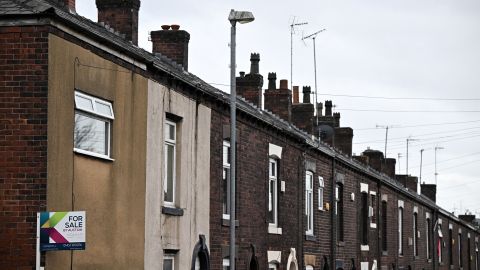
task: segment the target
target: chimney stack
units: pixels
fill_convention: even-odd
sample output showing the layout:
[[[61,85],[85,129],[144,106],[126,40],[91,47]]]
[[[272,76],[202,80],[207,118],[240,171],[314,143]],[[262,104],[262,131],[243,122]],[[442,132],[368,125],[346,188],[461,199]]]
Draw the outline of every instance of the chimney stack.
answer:
[[[293,86],[293,104],[298,104],[299,102],[299,87],[297,86]]]
[[[262,103],[262,96],[263,80],[263,76],[259,72],[259,67],[260,55],[257,53],[252,53],[250,59],[251,63],[250,74],[245,75],[245,72],[240,72],[240,77],[236,78],[237,95],[241,96],[261,109]]]
[[[61,6],[67,10],[72,13],[74,13],[76,12],[75,7],[75,0],[54,0],[53,2],[57,3]]]
[[[269,88],[265,90],[264,96],[265,98],[265,109],[270,111],[278,116],[284,120],[291,122],[292,98],[292,91],[288,87],[288,80],[280,80],[280,88],[275,90],[276,82],[276,73],[269,73],[268,77],[269,81]]]
[[[332,116],[332,102],[331,100],[327,100],[326,102],[325,100],[325,116]]]
[[[434,202],[436,202],[436,185],[434,184],[421,184],[421,194],[425,196]]]
[[[321,117],[323,113],[323,103],[319,102],[317,104],[317,113],[319,117]]]
[[[310,103],[310,98],[311,88],[308,86],[303,86],[303,103],[292,104],[292,121],[294,125],[310,134],[313,134],[313,125],[314,109],[314,105]]]
[[[113,28],[114,30],[124,34],[126,39],[130,41],[135,45],[138,45],[138,13],[140,6],[140,0],[96,0],[96,3],[98,11],[98,21],[107,24]],[[66,3],[71,1],[65,0]]]
[[[152,43],[152,53],[158,53],[174,61],[188,71],[188,46],[190,37],[189,33],[183,30],[179,30],[180,26],[178,25],[171,25],[171,29],[170,31],[168,25],[164,25],[166,26],[162,26],[162,30],[152,31],[150,35]]]

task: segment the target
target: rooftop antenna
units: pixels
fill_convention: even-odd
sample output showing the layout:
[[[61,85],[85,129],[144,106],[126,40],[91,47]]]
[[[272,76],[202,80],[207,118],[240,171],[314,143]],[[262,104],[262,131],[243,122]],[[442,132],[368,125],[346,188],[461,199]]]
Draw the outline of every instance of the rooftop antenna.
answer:
[[[438,175],[437,168],[437,150],[443,150],[444,148],[445,147],[437,146],[433,149],[435,150],[435,185],[437,185],[437,179]]]
[[[418,139],[414,139],[410,137],[409,136],[406,140],[406,172],[407,178],[409,174],[408,175],[409,164],[408,166],[409,152],[409,142],[414,141],[418,141]]]
[[[400,158],[403,156],[402,153],[398,153],[398,173],[400,174],[401,169],[400,164]]]
[[[317,76],[316,57],[316,46],[315,42],[316,36],[320,33],[324,31],[326,31],[326,29],[322,29],[318,31],[317,31],[314,33],[309,35],[302,38],[302,40],[308,39],[312,39],[313,41],[314,62],[314,66],[315,86],[315,101],[316,121],[316,127],[318,128],[319,121],[318,114],[318,103],[317,84]]]
[[[303,22],[297,23],[296,21],[296,17],[294,17],[292,22],[290,25],[291,43],[291,72],[290,85],[290,89],[293,89],[293,34],[295,34],[295,27],[308,24],[308,22]]]
[[[385,160],[384,161],[386,165],[387,155],[387,148],[388,136],[388,132],[389,128],[394,128],[399,126],[389,125],[378,125],[377,123],[376,128],[380,128],[385,129],[386,133],[385,134],[385,149],[384,156]]]

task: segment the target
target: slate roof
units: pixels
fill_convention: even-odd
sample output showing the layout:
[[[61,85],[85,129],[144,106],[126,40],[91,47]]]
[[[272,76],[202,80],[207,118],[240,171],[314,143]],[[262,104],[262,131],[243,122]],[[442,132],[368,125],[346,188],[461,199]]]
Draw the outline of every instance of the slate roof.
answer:
[[[143,49],[124,39],[122,35],[102,25],[80,15],[71,13],[56,4],[47,0],[0,0],[0,21],[3,16],[13,15],[14,19],[22,16],[35,15],[55,16],[73,27],[90,36],[94,36],[97,40],[101,40],[121,51],[127,53],[130,57],[148,64],[161,71],[166,73],[223,102],[228,104],[230,99],[230,95],[216,88],[205,82],[193,74],[186,71],[182,67],[161,54],[153,54]],[[339,161],[346,165],[382,181],[383,183],[400,192],[405,196],[412,198],[432,208],[437,209],[443,214],[449,216],[453,219],[473,228],[470,224],[466,224],[447,211],[441,208],[432,201],[426,197],[403,187],[400,183],[377,171],[359,162],[336,151],[330,146],[317,141],[308,134],[270,112],[259,108],[239,96],[237,99],[237,108],[238,110],[262,121],[267,124],[295,137],[310,146],[331,157],[335,157]]]

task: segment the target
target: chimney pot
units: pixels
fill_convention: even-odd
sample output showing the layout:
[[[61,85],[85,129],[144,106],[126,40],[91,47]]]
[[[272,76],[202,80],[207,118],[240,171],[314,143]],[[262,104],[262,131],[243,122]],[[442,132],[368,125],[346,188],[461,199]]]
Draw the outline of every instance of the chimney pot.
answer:
[[[279,89],[288,89],[288,80],[284,79],[283,79],[281,80],[280,81],[280,85]]]
[[[309,86],[303,86],[303,103],[311,103],[310,101],[311,87]]]
[[[331,100],[327,100],[326,102],[325,100],[325,116],[332,116],[332,102]]]
[[[172,30],[176,30],[175,31],[180,29],[180,25],[176,24],[172,24],[171,27]]]
[[[240,71],[239,73],[241,78],[245,77],[245,72],[244,71]]]
[[[293,86],[293,102],[294,104],[298,104],[299,102],[299,87],[297,86]]]
[[[260,55],[257,53],[251,53],[250,62],[251,60],[251,65],[250,74],[259,74],[259,67]]]
[[[170,29],[170,25],[163,25],[161,26],[162,30],[169,30]]]
[[[270,73],[268,73],[268,89],[271,90],[275,90],[276,88],[276,82],[277,76],[276,78],[276,73],[272,72]]]

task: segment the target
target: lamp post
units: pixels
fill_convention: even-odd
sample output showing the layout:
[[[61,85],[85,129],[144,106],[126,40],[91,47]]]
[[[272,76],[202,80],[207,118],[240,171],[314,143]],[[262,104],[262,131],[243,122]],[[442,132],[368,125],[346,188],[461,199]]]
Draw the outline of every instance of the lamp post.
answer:
[[[231,115],[230,122],[231,120],[230,145],[231,149],[230,154],[231,154],[230,189],[230,244],[229,253],[230,269],[235,270],[235,198],[236,154],[236,85],[236,24],[237,22],[242,24],[252,22],[254,19],[253,13],[246,11],[236,11],[232,9],[230,12],[228,19],[231,25],[231,39],[230,46],[231,50],[230,79],[230,103]]]
[[[438,146],[434,148],[435,152],[435,185],[437,185],[437,178],[438,174],[437,169],[437,150],[441,150],[445,148],[441,147],[438,147]]]

